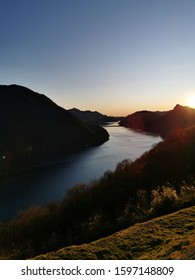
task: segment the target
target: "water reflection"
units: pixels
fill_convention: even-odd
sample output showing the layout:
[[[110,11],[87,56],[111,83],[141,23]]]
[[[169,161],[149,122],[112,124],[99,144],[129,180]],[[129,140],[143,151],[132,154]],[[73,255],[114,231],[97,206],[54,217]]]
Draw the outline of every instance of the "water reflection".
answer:
[[[114,170],[117,163],[125,159],[129,159],[134,160],[162,139],[158,136],[150,135],[136,132],[126,128],[112,125],[113,126],[105,126],[110,135],[110,140],[98,147],[90,148],[84,151],[73,154],[64,158],[59,158],[55,165],[51,165],[44,168],[30,171],[24,176],[8,182],[0,183],[0,219],[9,219],[15,216],[18,211],[26,208],[34,204],[44,204],[50,201],[63,198],[67,189],[81,182],[87,183],[91,180],[96,179],[103,175],[106,170]]]

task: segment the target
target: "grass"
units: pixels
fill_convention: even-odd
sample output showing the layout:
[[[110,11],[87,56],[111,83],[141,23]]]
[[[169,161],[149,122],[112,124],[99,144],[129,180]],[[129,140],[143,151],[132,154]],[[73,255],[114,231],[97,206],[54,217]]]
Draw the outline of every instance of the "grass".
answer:
[[[56,259],[81,259],[85,260],[96,259],[109,259],[113,260],[118,259],[152,259],[156,260],[167,259],[195,259],[195,206],[175,212],[174,213],[159,217],[146,222],[136,224],[124,230],[122,230],[109,236],[90,243],[89,244],[75,245],[63,248],[57,251],[38,256],[34,259],[58,260]]]
[[[80,184],[68,190],[65,197],[61,201],[50,203],[44,206],[34,206],[18,214],[16,218],[10,221],[0,223],[0,259],[29,259],[52,251],[56,251],[63,247],[70,248],[65,250],[62,258],[71,259],[79,258],[110,259],[164,258],[180,258],[176,251],[184,253],[184,249],[192,243],[188,243],[188,237],[182,238],[186,234],[185,230],[193,232],[195,223],[185,218],[176,222],[169,220],[168,227],[161,225],[162,220],[156,220],[155,224],[149,224],[149,229],[141,223],[195,205],[195,126],[175,132],[162,142],[133,162],[125,160],[118,164],[114,172],[108,171],[99,179],[87,184]],[[119,232],[113,242],[108,243],[103,247],[99,246],[100,240],[96,244],[95,240],[108,236],[128,227],[130,233],[128,239],[121,237]],[[93,242],[92,245],[83,245],[79,247],[69,247],[75,245]],[[169,233],[165,241],[166,229]],[[155,254],[158,249],[160,254]],[[55,258],[60,258],[55,253]],[[192,254],[188,252],[188,258]],[[143,232],[139,238],[141,230]],[[135,227],[131,227],[137,223]]]

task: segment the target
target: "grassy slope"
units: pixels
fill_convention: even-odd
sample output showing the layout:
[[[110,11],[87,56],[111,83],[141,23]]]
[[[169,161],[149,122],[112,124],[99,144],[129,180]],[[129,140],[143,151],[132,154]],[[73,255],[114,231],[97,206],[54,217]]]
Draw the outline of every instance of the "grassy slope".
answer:
[[[195,206],[164,216],[142,223],[139,223],[133,226],[106,237],[90,243],[76,246],[65,247],[57,251],[38,256],[34,259],[114,259],[183,259],[195,259]]]

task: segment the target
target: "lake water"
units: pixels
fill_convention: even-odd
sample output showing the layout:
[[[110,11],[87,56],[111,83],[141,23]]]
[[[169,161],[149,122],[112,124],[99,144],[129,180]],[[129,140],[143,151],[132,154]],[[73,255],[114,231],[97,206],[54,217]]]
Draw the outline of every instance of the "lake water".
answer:
[[[118,162],[127,159],[134,160],[148,150],[154,145],[162,140],[160,136],[151,135],[137,132],[120,126],[105,126],[111,138],[101,146],[90,148],[84,151],[75,153],[75,154],[58,159],[57,163],[40,169],[32,170],[23,176],[16,179],[0,183],[0,220],[7,220],[15,217],[18,212],[32,205],[42,204],[42,205],[54,200],[59,200],[64,197],[67,189],[81,182],[86,183],[90,182],[90,180],[97,179],[104,174],[105,171],[110,170],[114,170]]]

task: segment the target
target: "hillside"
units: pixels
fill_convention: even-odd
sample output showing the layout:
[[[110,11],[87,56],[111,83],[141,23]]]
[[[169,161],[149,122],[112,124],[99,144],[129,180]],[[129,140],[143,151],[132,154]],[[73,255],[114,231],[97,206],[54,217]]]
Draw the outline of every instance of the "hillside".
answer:
[[[57,251],[38,256],[34,259],[45,260],[70,259],[108,259],[156,259],[195,259],[195,206],[145,222],[139,223],[124,230],[122,230],[105,238],[100,239],[94,242],[87,244],[66,247]]]
[[[63,247],[88,243],[110,235],[122,229],[127,228],[141,222],[148,221],[156,217],[169,214],[182,209],[195,205],[195,126],[193,126],[173,133],[163,141],[158,144],[139,158],[133,162],[125,160],[117,164],[115,171],[108,171],[100,178],[87,184],[79,184],[68,190],[65,196],[61,201],[50,203],[44,206],[34,206],[19,213],[17,217],[10,221],[0,223],[0,257],[7,259],[22,259],[31,258],[49,252],[58,250]],[[174,228],[178,225],[174,225],[172,229],[176,237],[178,237],[177,233]],[[150,233],[155,238],[155,231]],[[188,219],[184,217],[184,222]],[[188,220],[191,229],[190,220]]]
[[[176,105],[172,110],[165,112],[156,111],[158,112],[144,111],[142,111],[136,112],[130,115],[129,115],[120,122],[120,125],[123,126],[148,132],[159,134],[164,138],[165,137],[170,133],[177,129],[185,128],[187,127],[195,124],[195,109],[190,108],[186,106]]]
[[[71,114],[71,113],[55,104],[55,103],[44,95],[35,92],[25,87],[14,85],[6,86],[1,84],[0,89],[0,175],[10,170],[10,164],[16,163],[17,168],[22,164],[26,166],[33,165],[34,160],[40,161],[41,157],[54,155],[56,154],[70,152],[79,149],[101,144],[109,138],[107,131],[101,127],[88,125]]]
[[[158,111],[155,112],[143,110],[144,111],[138,111],[130,115],[129,115],[119,122],[120,125],[126,127],[132,128],[132,129],[144,131],[148,132],[152,132],[153,130],[153,123],[162,116],[166,114],[166,112],[162,112]]]
[[[73,109],[69,109],[69,113],[70,112],[83,121],[90,124],[104,124],[108,122],[116,122],[121,120],[123,118],[121,117],[116,117],[104,115],[96,111],[89,111],[91,110],[82,111],[76,108],[71,108]]]

